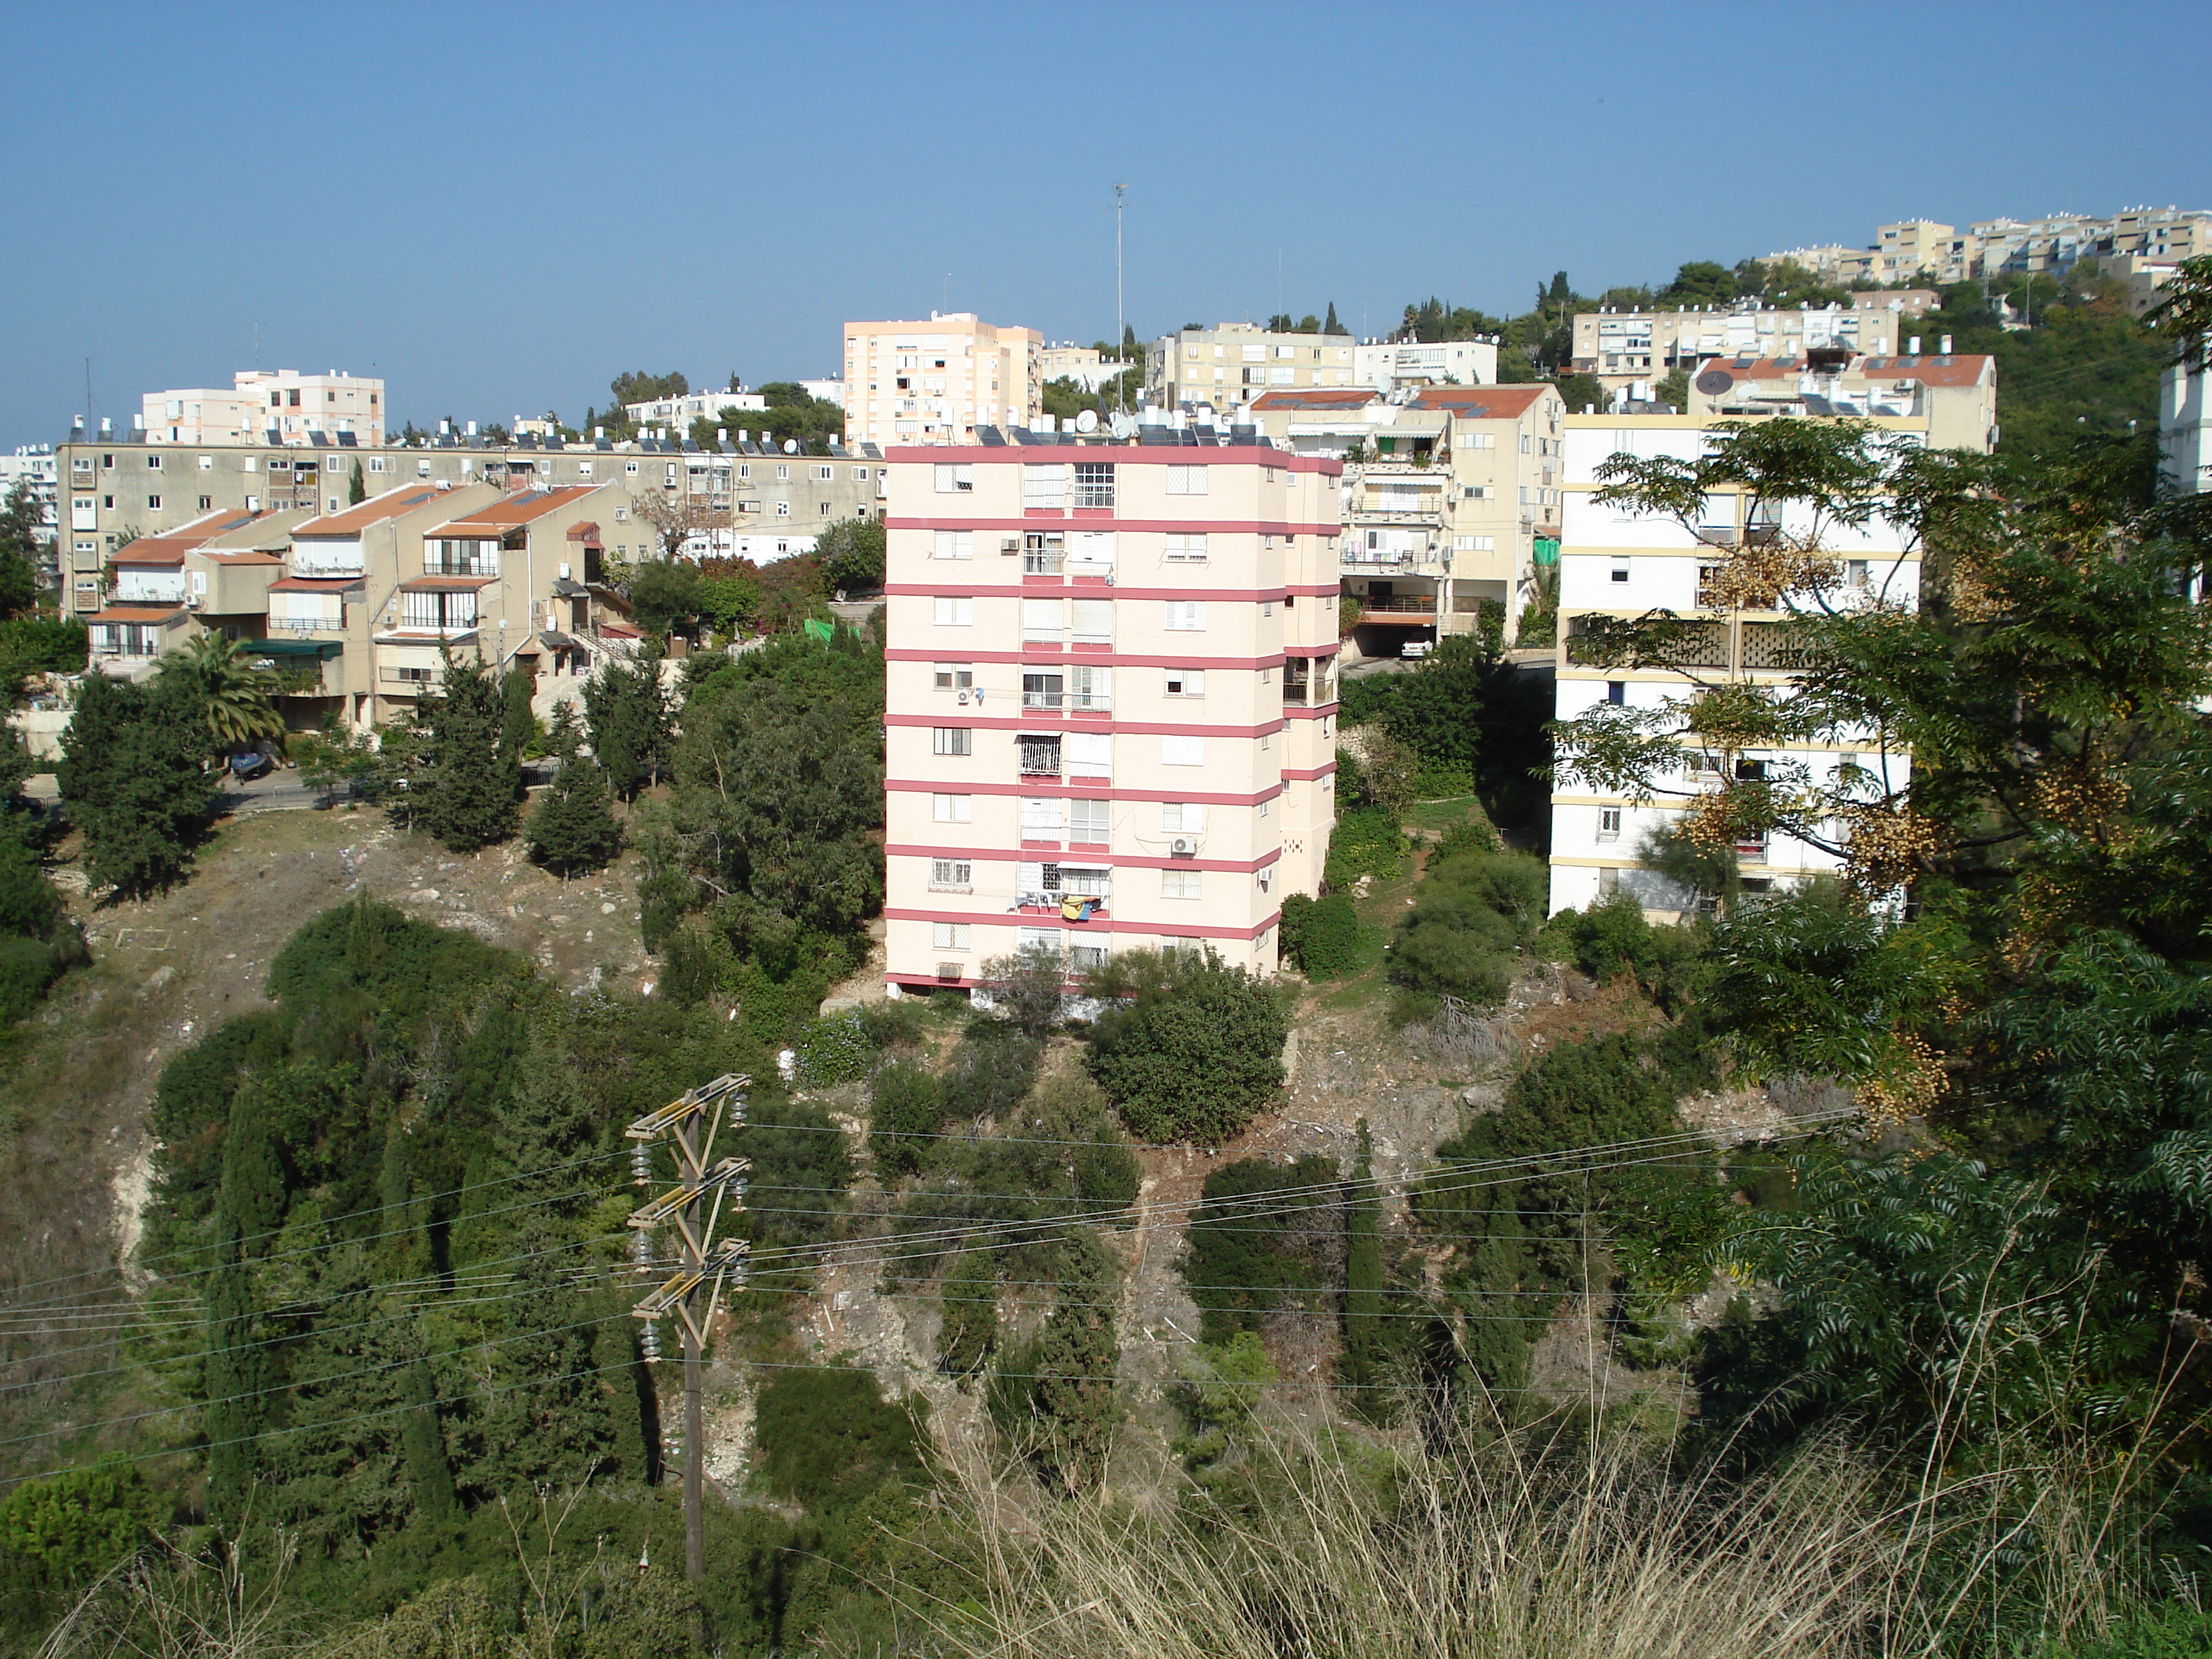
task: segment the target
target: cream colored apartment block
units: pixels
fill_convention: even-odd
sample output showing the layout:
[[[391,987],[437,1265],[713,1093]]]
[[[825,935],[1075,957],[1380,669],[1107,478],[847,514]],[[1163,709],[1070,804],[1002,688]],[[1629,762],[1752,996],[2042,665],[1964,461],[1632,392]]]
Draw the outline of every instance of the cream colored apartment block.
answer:
[[[1691,696],[1698,684],[1786,684],[1791,672],[1778,643],[1784,611],[1723,608],[1709,588],[1727,550],[1765,538],[1807,533],[1810,512],[1796,502],[1770,511],[1741,491],[1725,489],[1708,497],[1695,526],[1596,501],[1600,468],[1614,455],[1695,460],[1704,450],[1713,416],[1572,414],[1565,421],[1555,715],[1571,721],[1606,703],[1636,709]],[[1710,758],[1686,747],[1681,769],[1650,800],[1604,793],[1575,783],[1553,793],[1550,909],[1584,908],[1620,891],[1635,895],[1652,919],[1674,920],[1697,900],[1647,866],[1640,854],[1646,836],[1676,822],[1691,794],[1720,782]],[[1841,564],[1841,585],[1829,602],[1847,607],[1880,602],[1912,608],[1919,595],[1920,554],[1904,529],[1879,515],[1861,527],[1827,527],[1822,544]],[[1825,787],[1842,767],[1863,767],[1893,789],[1910,781],[1911,755],[1879,750],[1869,734],[1839,732],[1828,741],[1793,743],[1745,755],[1741,764],[1781,781],[1799,775]],[[1591,617],[1643,617],[1656,614],[1682,617],[1695,631],[1680,647],[1688,670],[1607,665],[1584,654],[1581,644]],[[1838,867],[1832,854],[1788,836],[1747,836],[1734,848],[1748,891],[1793,884]],[[1935,435],[1927,412],[1875,415],[1875,428],[1926,443]]]
[[[1909,320],[1938,305],[1941,296],[1931,289],[1856,294],[1847,306],[1779,309],[1747,300],[1729,307],[1648,311],[1608,309],[1577,314],[1573,320],[1572,366],[1576,371],[1594,375],[1610,390],[1618,390],[1714,356],[1790,357],[1811,349],[1838,349],[1881,355],[1902,350]]]
[[[307,445],[319,434],[331,439],[348,434],[361,447],[381,446],[386,432],[386,387],[382,379],[358,377],[339,371],[319,375],[285,370],[236,372],[231,389],[178,389],[144,394],[138,425],[147,442],[190,446]]]
[[[1996,358],[1984,355],[1922,354],[1920,337],[1906,337],[1907,355],[1853,356],[1846,361],[1785,358],[1717,359],[1708,362],[1691,380],[1688,414],[1709,420],[1771,416],[1856,416],[1923,422],[1931,447],[1988,453],[1997,442]],[[1948,347],[1949,337],[1940,337],[1934,344]]]
[[[1933,222],[1904,222],[1876,227],[1875,242],[1862,249],[1832,245],[1786,250],[1766,255],[1768,262],[1792,261],[1838,282],[1898,282],[1924,276],[1941,283],[1954,283],[2002,275],[2063,272],[2082,259],[2106,260],[2126,256],[2176,261],[2212,252],[2212,211],[2136,207],[2106,216],[2061,213],[2029,220],[2002,217],[1972,222],[1965,230]]]
[[[848,322],[844,329],[847,443],[878,446],[973,444],[980,427],[1025,427],[1041,413],[1042,337],[1034,329],[986,324],[971,313],[933,313],[927,321]]]
[[[1357,343],[1348,335],[1276,333],[1249,323],[1231,322],[1161,337],[1146,348],[1145,385],[1147,400],[1167,408],[1205,404],[1226,411],[1248,404],[1271,389],[1361,386]]]
[[[1209,945],[1238,967],[1273,972],[1282,899],[1317,891],[1334,812],[1339,464],[1253,441],[1206,441],[1155,423],[1135,441],[1072,441],[1057,434],[945,450],[892,450],[887,561],[886,979],[896,988],[973,984],[982,963],[1034,945],[1054,950],[1077,972],[1129,948]]]
[[[1476,633],[1486,602],[1502,607],[1504,637],[1510,643],[1556,541],[1561,500],[1561,436],[1566,408],[1552,386],[1431,388],[1386,396],[1369,390],[1267,393],[1254,406],[1254,416],[1277,442],[1297,452],[1343,460],[1344,530],[1338,571],[1346,593],[1362,601],[1352,639],[1363,656],[1400,656],[1407,644],[1431,643],[1441,635]]]

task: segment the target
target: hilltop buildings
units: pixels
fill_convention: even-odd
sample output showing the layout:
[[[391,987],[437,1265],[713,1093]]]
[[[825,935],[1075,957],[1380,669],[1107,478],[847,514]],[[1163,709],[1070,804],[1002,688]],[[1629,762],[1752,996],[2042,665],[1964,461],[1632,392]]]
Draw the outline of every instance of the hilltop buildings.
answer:
[[[980,428],[975,444],[889,451],[886,978],[893,987],[973,986],[984,962],[1033,945],[1060,953],[1073,970],[1098,966],[1117,949],[1209,945],[1234,964],[1272,972],[1282,898],[1316,890],[1333,820],[1340,462],[1275,448],[1255,430],[1179,428],[1163,420],[1127,439]]]
[[[1027,427],[1042,411],[1043,337],[1035,330],[986,324],[971,313],[933,313],[927,321],[848,322],[844,327],[846,442],[878,445],[973,445],[980,427]]]
[[[1909,320],[1936,306],[1941,297],[1931,289],[1856,294],[1849,305],[1780,310],[1748,299],[1729,307],[1645,311],[1602,310],[1574,317],[1571,368],[1597,377],[1611,392],[1650,380],[1711,356],[1792,358],[1819,349],[1883,356],[1905,351]]]
[[[381,446],[386,435],[385,384],[380,379],[356,377],[338,370],[319,376],[284,369],[238,371],[231,388],[177,389],[145,394],[136,428],[149,443],[192,446],[300,446],[344,437],[362,447]]]
[[[1874,241],[1862,249],[1832,244],[1783,250],[1765,256],[1768,263],[1793,262],[1838,283],[1911,281],[1924,276],[1949,284],[2000,275],[2065,271],[2084,258],[2107,260],[2130,255],[2172,263],[2212,252],[2212,211],[2167,208],[2135,207],[2107,216],[2062,213],[2027,221],[2002,218],[1974,222],[1963,234],[1952,225],[1925,220],[1878,225]]]

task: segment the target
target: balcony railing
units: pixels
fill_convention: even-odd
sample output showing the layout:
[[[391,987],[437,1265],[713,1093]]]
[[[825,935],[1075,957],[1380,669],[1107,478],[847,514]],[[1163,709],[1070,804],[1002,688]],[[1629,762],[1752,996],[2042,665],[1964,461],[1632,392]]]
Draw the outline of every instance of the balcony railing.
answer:
[[[1059,575],[1063,573],[1064,555],[1057,551],[1045,552],[1028,551],[1024,554],[1023,571],[1025,575]]]
[[[1433,594],[1409,595],[1365,596],[1361,599],[1362,611],[1370,614],[1392,615],[1433,615],[1437,610],[1437,601]]]

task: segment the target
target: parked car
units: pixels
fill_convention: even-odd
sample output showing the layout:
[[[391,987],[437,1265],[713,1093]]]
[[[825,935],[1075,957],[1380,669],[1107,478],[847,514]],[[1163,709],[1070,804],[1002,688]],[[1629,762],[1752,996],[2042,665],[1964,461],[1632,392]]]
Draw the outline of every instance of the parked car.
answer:
[[[264,776],[273,769],[276,763],[272,756],[263,750],[249,750],[233,753],[229,758],[228,768],[234,781],[243,782]]]
[[[1425,659],[1431,655],[1435,648],[1434,641],[1408,641],[1401,647],[1401,658],[1407,659]]]

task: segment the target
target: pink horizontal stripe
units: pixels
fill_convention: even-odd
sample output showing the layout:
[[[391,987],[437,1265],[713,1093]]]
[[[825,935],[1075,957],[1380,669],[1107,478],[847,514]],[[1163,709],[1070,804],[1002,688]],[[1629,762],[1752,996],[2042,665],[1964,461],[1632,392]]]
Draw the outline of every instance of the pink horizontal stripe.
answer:
[[[1249,726],[1130,722],[1090,718],[1074,721],[1063,717],[1066,711],[1028,711],[1024,718],[993,717],[988,720],[979,717],[952,729],[1040,731],[1044,725],[1079,726],[1083,731],[1132,735],[1195,735],[1249,739],[1283,730],[1284,720]],[[885,714],[885,726],[938,728],[945,726],[945,718],[935,714]]]
[[[1018,911],[994,912],[919,910],[886,908],[881,914],[887,920],[1020,927],[1049,921],[1059,928],[1076,931],[1153,934],[1161,937],[1185,937],[1252,939],[1278,923],[1279,910],[1254,927],[1192,926],[1185,924],[1129,921],[1114,918],[1103,918],[1081,924],[1044,915],[1028,915]]]
[[[1256,671],[1280,665],[1288,652],[1268,656],[1249,658],[1190,654],[1172,656],[1160,655],[1118,654],[1101,661],[1086,661],[1086,666],[1174,667],[1226,672]],[[884,651],[885,659],[894,661],[1020,664],[1027,653],[1016,651],[993,651],[958,648],[942,650],[891,647]],[[1073,660],[1071,657],[1027,657],[1041,665],[1054,665]]]
[[[1045,861],[1026,857],[1027,853],[1041,849],[1025,846],[1018,855],[1002,848],[946,848],[893,843],[884,849],[887,856],[965,860],[972,864],[1002,865],[1043,861],[1064,862],[1076,859],[1095,858],[1115,868],[1187,868],[1247,874],[1278,862],[1282,855],[1279,848],[1249,860],[1212,860],[1144,854],[1115,854],[1101,846],[1071,842],[1065,855]]]
[[[1130,600],[1195,600],[1245,604],[1279,603],[1285,598],[1285,588],[1188,587],[1185,588],[1117,586],[1089,590],[1091,596]],[[936,584],[887,582],[882,590],[887,597],[1011,599],[1039,597],[1036,590],[1024,586],[948,581]],[[1334,593],[1334,586],[1325,589],[1294,589],[1300,593]],[[1058,590],[1054,597],[1066,597],[1068,590]]]
[[[1052,509],[1026,509],[1020,519],[963,514],[953,510],[919,516],[889,516],[884,520],[887,529],[910,531],[958,530],[1018,533],[1043,522],[1085,526],[1135,534],[1199,533],[1246,536],[1269,535],[1336,539],[1343,534],[1343,526],[1325,521],[1209,519],[1198,517],[1158,520],[1124,518],[1084,510],[1072,515]],[[977,553],[975,557],[1012,557],[1011,553]]]
[[[1332,762],[1323,766],[1310,769],[1285,769],[1282,775],[1285,781],[1314,781],[1333,775],[1337,769],[1336,763]]]
[[[896,446],[884,448],[884,460],[896,464],[926,463],[1016,465],[1031,462],[1108,461],[1117,465],[1256,465],[1289,471],[1340,476],[1344,463],[1334,458],[1303,455],[1258,445],[1237,447],[1177,445],[1170,446],[1079,444],[1006,446]]]
[[[1200,804],[1248,806],[1274,799],[1281,793],[1281,783],[1250,794],[1211,793],[1180,791],[1170,796],[1155,791],[1115,791],[1109,787],[1085,789],[1040,781],[1011,784],[962,781],[957,787],[948,787],[945,780],[888,780],[886,791],[961,795],[1002,795],[1159,802],[1171,799]],[[1208,769],[1200,768],[1192,769],[1201,774]]]
[[[1340,704],[1333,702],[1326,705],[1315,706],[1285,707],[1285,720],[1315,720],[1332,715],[1339,710]]]

